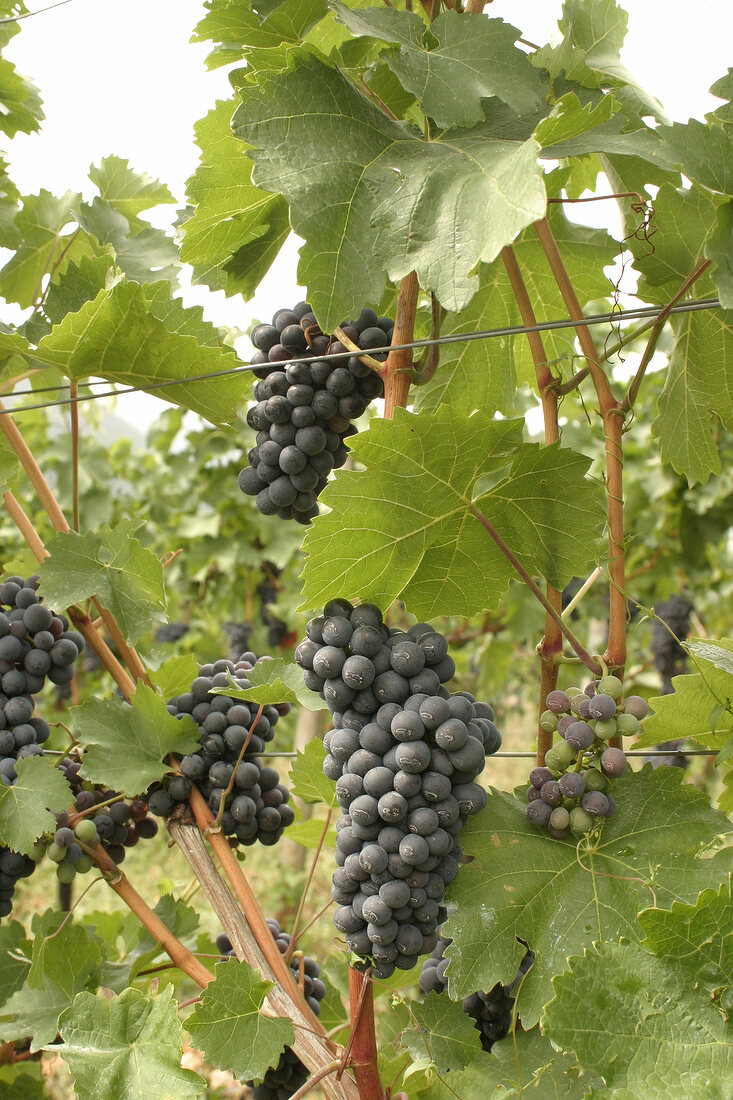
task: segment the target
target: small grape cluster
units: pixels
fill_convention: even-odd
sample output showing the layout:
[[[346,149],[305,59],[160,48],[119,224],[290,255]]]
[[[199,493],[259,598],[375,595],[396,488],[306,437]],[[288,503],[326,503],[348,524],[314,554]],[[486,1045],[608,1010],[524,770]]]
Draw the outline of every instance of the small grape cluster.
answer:
[[[611,793],[613,780],[623,775],[628,764],[623,749],[608,746],[607,741],[614,736],[635,736],[639,731],[641,722],[648,712],[647,702],[637,695],[622,699],[623,684],[616,676],[607,676],[580,689],[554,690],[547,695],[545,702],[547,708],[540,717],[540,725],[548,732],[556,730],[562,738],[545,755],[545,766],[532,769],[528,791],[527,819],[534,826],[547,827],[551,836],[562,839],[571,832],[578,837],[586,834],[600,818],[611,818],[617,809]]]
[[[534,962],[534,953],[528,949],[520,964],[517,975],[508,986],[498,982],[487,992],[477,991],[463,999],[463,1010],[474,1022],[474,1026],[479,1032],[483,1050],[489,1052],[495,1043],[510,1033],[514,1003],[513,992]],[[446,991],[448,983],[446,973],[449,960],[445,956],[445,950],[453,942],[450,938],[440,937],[430,957],[423,961],[419,982],[420,989],[426,994],[433,992],[440,994]]]
[[[0,918],[8,916],[12,909],[13,897],[16,885],[19,879],[30,876],[35,869],[36,864],[42,856],[42,851],[34,849],[30,855],[23,855],[4,846],[0,846]]]
[[[263,575],[256,589],[260,602],[260,620],[267,630],[267,643],[270,648],[274,648],[284,644],[289,632],[288,625],[274,614],[270,605],[276,601],[278,595],[277,580],[281,572],[273,563],[267,562],[263,564]]]
[[[272,739],[278,718],[290,710],[289,703],[261,707],[225,695],[211,694],[211,688],[228,686],[230,674],[238,688],[251,688],[247,674],[259,659],[249,650],[236,662],[224,659],[202,666],[189,691],[171,700],[167,709],[175,717],[191,716],[200,729],[201,750],[180,758],[179,773],[150,788],[146,796],[150,812],[165,818],[173,812],[176,804],[187,800],[194,784],[215,816],[221,814],[220,822],[223,833],[245,846],[258,842],[272,846],[279,840],[285,827],[294,821],[294,812],[288,804],[290,795],[274,768],[263,766],[257,756]]]
[[[655,667],[660,674],[662,694],[669,694],[673,691],[672,678],[686,670],[687,652],[679,643],[687,639],[690,629],[690,617],[694,605],[683,595],[672,595],[670,599],[656,604],[655,609],[656,617],[652,623],[651,649]]]
[[[437,942],[436,931],[445,914],[442,904],[446,885],[456,877],[462,852],[458,837],[467,817],[480,811],[486,803],[486,791],[474,781],[484,767],[486,755],[497,751],[502,741],[491,707],[465,692],[453,696],[441,685],[453,676],[455,668],[444,637],[422,622],[405,632],[388,628],[375,604],[352,606],[347,600],[330,600],[321,616],[308,622],[306,639],[296,648],[296,661],[302,666],[306,685],[322,694],[332,712],[335,727],[325,735],[324,773],[336,783],[337,798],[343,813],[336,824],[336,868],[332,882],[332,897],[338,904],[333,921],[351,951],[371,961],[376,977],[389,978],[396,968],[409,969]]]
[[[158,627],[155,632],[155,638],[156,642],[161,644],[174,643],[179,640],[189,632],[189,624],[184,621],[171,621]]]
[[[52,611],[42,603],[37,593],[38,577],[26,579],[14,575],[0,586],[0,782],[11,786],[16,780],[15,761],[33,755],[43,755],[42,744],[48,739],[50,728],[47,722],[33,715],[35,708],[34,696],[42,690],[47,679],[57,685],[68,684],[74,675],[74,665],[85,646],[83,636],[69,628],[68,620]]]
[[[308,1070],[294,1051],[290,1048],[286,1048],[275,1067],[268,1069],[261,1084],[247,1083],[252,1090],[252,1100],[288,1100],[308,1079]],[[296,982],[301,985],[306,1001],[317,1017],[320,1013],[320,1003],[326,995],[326,987],[320,976],[320,969],[315,960],[300,955],[291,959],[290,965]],[[289,951],[291,935],[282,931],[278,922],[272,918],[267,918],[267,924],[282,955]],[[225,933],[221,933],[216,940],[217,947],[223,958],[232,957],[234,953],[231,943]]]
[[[381,377],[342,344],[322,333],[308,304],[302,301],[293,308],[276,311],[272,325],[259,324],[250,336],[256,349],[252,361],[264,365],[256,368],[255,404],[248,410],[246,421],[257,434],[255,447],[248,452],[248,465],[239,474],[239,486],[244,493],[256,497],[258,511],[307,524],[318,514],[317,499],[332,469],[343,466],[349,452],[344,440],[355,432],[352,422],[364,413],[371,400],[384,394]],[[346,322],[341,326],[346,336],[364,352],[390,344],[393,324],[388,318],[379,318],[373,310],[365,309],[357,321]],[[324,357],[307,363],[296,360],[318,355]],[[295,359],[282,369],[276,364]]]

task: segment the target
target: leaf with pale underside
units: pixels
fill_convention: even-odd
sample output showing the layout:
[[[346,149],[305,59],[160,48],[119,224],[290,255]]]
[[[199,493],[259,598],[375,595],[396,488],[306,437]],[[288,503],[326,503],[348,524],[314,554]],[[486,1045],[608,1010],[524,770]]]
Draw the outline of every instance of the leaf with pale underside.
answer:
[[[707,796],[681,783],[680,769],[648,766],[615,782],[616,815],[601,824],[598,841],[579,845],[576,837],[558,840],[527,823],[526,802],[502,792],[492,792],[486,808],[466,825],[460,839],[466,853],[475,857],[448,889],[448,901],[458,904],[458,915],[449,917],[443,932],[455,940],[446,953],[450,960],[447,973],[451,995],[457,997],[513,979],[525,950],[523,939],[536,954],[535,962],[521,985],[521,1018],[524,1026],[532,1027],[551,995],[551,978],[563,970],[567,956],[579,954],[594,943],[617,943],[622,937],[636,943],[643,937],[636,914],[653,902],[666,909],[673,901],[694,902],[701,890],[728,877],[733,865],[733,849],[711,845],[711,838],[729,836],[732,825],[723,815],[711,809]],[[558,922],[562,899],[572,898],[572,909]]]
[[[641,749],[671,740],[691,739],[708,748],[720,748],[733,732],[733,679],[729,670],[721,666],[733,653],[733,639],[716,639],[715,644],[692,641],[691,651],[699,656],[693,646],[702,645],[714,649],[717,663],[707,660],[699,671],[672,677],[672,693],[650,699],[650,705],[653,712],[644,720],[637,744]],[[698,654],[705,659],[705,653]]]
[[[599,515],[596,488],[585,476],[589,463],[585,457],[555,446],[547,448],[521,443],[521,421],[493,421],[482,413],[467,416],[443,406],[433,414],[396,410],[394,421],[376,420],[352,442],[354,457],[368,468],[363,472],[341,472],[320,498],[332,511],[316,519],[305,538],[304,605],[311,608],[334,596],[358,597],[385,607],[400,596],[412,612],[425,620],[443,614],[469,616],[497,604],[515,571],[476,515],[484,515],[519,560],[529,569],[542,572],[559,587],[584,570],[595,553]]]

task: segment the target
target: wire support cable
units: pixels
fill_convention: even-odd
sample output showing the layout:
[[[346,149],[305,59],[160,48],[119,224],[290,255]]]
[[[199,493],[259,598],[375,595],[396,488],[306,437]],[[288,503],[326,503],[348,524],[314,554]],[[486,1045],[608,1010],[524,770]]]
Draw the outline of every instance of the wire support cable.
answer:
[[[662,314],[680,314],[722,308],[718,298],[704,298],[681,303],[670,308],[662,306],[637,307],[626,311],[622,314],[614,313],[597,314],[577,320],[568,318],[538,323],[532,326],[518,325],[472,332],[451,334],[371,349],[366,354],[372,355],[398,350],[418,349],[540,332],[607,324],[617,325],[620,321],[653,318]],[[65,406],[93,400],[143,392],[149,393],[170,387],[226,377],[262,368],[266,363],[239,362],[236,366],[223,370],[159,381],[142,386],[133,386],[73,396],[35,404],[1,409],[0,415],[18,414],[47,408]],[[29,389],[5,395],[5,400],[33,396],[42,392],[68,390],[68,384],[35,390]],[[312,355],[279,361],[271,364],[273,370],[281,370],[292,363],[309,363],[322,360],[324,355]],[[347,351],[328,358],[350,358],[354,353]],[[84,386],[109,384],[104,380],[94,382],[83,382]]]

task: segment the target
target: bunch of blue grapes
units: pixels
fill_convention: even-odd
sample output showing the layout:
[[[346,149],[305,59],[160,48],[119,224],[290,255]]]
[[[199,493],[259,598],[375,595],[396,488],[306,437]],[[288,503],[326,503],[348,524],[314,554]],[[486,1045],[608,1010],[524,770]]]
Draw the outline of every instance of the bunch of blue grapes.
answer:
[[[251,1081],[246,1083],[252,1090],[252,1100],[288,1100],[307,1080],[309,1075],[306,1067],[292,1048],[286,1048],[275,1067],[268,1069],[261,1084],[257,1085]],[[320,1013],[320,1003],[328,991],[320,976],[320,968],[316,961],[300,954],[291,958],[290,965],[295,981],[302,989],[305,1000],[317,1017]],[[289,951],[291,940],[290,934],[282,931],[278,922],[272,918],[267,918],[267,924],[280,951],[284,955]],[[223,958],[234,957],[234,952],[230,941],[224,932],[216,938],[216,946]]]
[[[226,695],[212,694],[212,688],[229,686],[230,675],[239,689],[251,688],[247,674],[259,659],[249,650],[235,662],[224,659],[202,666],[190,690],[169,701],[168,712],[177,717],[191,716],[200,730],[200,749],[178,760],[179,773],[150,788],[145,798],[152,814],[167,818],[178,804],[188,800],[192,787],[196,787],[215,816],[220,816],[221,831],[237,843],[248,846],[258,841],[265,845],[274,845],[294,818],[288,789],[280,783],[277,771],[262,764],[258,756],[273,737],[277,720],[291,708],[288,703],[262,707]]]
[[[534,953],[528,948],[514,979],[508,986],[498,982],[487,992],[477,991],[462,999],[463,1010],[474,1022],[474,1026],[479,1032],[483,1051],[490,1051],[494,1043],[508,1035],[511,1029],[514,1006],[514,991],[534,962]],[[448,980],[446,974],[449,960],[445,956],[446,949],[453,941],[449,938],[441,937],[429,957],[423,961],[419,982],[420,989],[426,994],[434,993],[441,994],[447,990]]]
[[[540,725],[548,732],[557,732],[561,739],[546,753],[544,765],[531,770],[526,817],[533,826],[548,829],[551,836],[561,839],[571,834],[582,836],[588,833],[600,819],[608,819],[616,813],[616,803],[612,795],[613,781],[623,775],[627,767],[627,759],[622,749],[608,745],[609,739],[618,736],[636,736],[639,732],[641,722],[648,713],[648,705],[642,697],[630,695],[623,699],[623,683],[612,675],[590,683],[582,690],[578,688],[550,691],[545,700],[546,709],[540,717]]]
[[[424,622],[403,631],[386,627],[380,609],[371,604],[356,606],[339,598],[328,603],[322,615],[308,623],[305,640],[296,648],[296,660],[303,668],[306,685],[322,695],[331,710],[335,727],[325,735],[324,773],[336,783],[336,796],[343,812],[336,824],[336,870],[333,875],[334,925],[345,935],[347,947],[372,966],[375,976],[388,979],[396,968],[408,970],[437,943],[437,928],[444,918],[443,900],[446,886],[456,877],[462,852],[458,839],[464,822],[486,805],[486,791],[475,781],[484,768],[486,755],[496,752],[502,742],[491,707],[467,693],[450,694],[443,686],[456,672],[445,638]]]
[[[247,453],[248,465],[239,473],[239,486],[245,494],[255,496],[258,510],[264,514],[308,524],[318,513],[317,499],[333,469],[343,466],[349,453],[345,441],[356,430],[351,422],[361,416],[374,398],[384,395],[381,377],[340,342],[322,334],[309,305],[302,301],[291,310],[282,308],[275,313],[272,325],[259,324],[250,335],[256,349],[252,362],[263,364],[254,371],[258,378],[254,393],[256,403],[247,411],[247,424],[257,433],[256,446]],[[394,325],[390,319],[378,317],[373,310],[365,309],[357,321],[346,321],[341,327],[346,336],[364,352],[389,345]],[[308,362],[297,361],[315,356],[322,357]],[[384,360],[386,352],[375,357]]]

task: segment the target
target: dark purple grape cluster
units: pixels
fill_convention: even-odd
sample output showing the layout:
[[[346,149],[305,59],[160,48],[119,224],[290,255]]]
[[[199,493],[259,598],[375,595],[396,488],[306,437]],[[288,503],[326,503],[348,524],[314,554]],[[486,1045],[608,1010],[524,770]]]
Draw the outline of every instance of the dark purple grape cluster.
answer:
[[[261,1084],[247,1083],[252,1090],[252,1100],[288,1100],[308,1080],[308,1070],[291,1048],[286,1048],[275,1067],[268,1069]],[[320,969],[315,960],[304,956],[298,956],[291,959],[290,966],[296,981],[302,988],[305,999],[317,1017],[320,1013],[320,1003],[326,995],[326,987],[320,976]],[[272,918],[267,918],[267,924],[281,953],[285,955],[289,950],[291,939],[290,934],[283,932],[278,922]],[[231,957],[235,954],[226,933],[221,933],[216,940],[217,947],[223,958]]]
[[[685,672],[687,664],[687,653],[680,643],[687,639],[690,629],[690,616],[693,610],[693,604],[684,595],[673,595],[667,600],[656,604],[654,610],[657,617],[652,622],[651,650],[654,658],[654,665],[660,675],[662,695],[673,692],[672,677]]]
[[[49,737],[50,727],[46,721],[34,716],[35,704],[34,696],[42,690],[47,680],[56,685],[67,685],[74,676],[74,665],[85,646],[83,636],[69,628],[68,619],[48,609],[37,594],[38,576],[27,580],[13,575],[0,586],[0,782],[11,786],[16,780],[15,761],[31,755],[43,755],[42,745]]]
[[[335,727],[325,735],[324,773],[336,783],[336,795],[343,814],[336,824],[336,868],[331,893],[338,906],[334,914],[335,927],[345,934],[348,948],[372,964],[376,977],[389,978],[396,968],[409,969],[437,942],[436,929],[446,913],[442,906],[446,884],[455,879],[462,853],[458,837],[467,817],[480,811],[486,803],[486,790],[474,781],[484,768],[486,755],[497,751],[501,743],[492,708],[466,692],[452,695],[442,686],[456,671],[444,637],[423,622],[405,632],[388,628],[375,604],[354,605],[340,598],[327,603],[323,615],[308,622],[306,639],[296,648],[296,660],[304,669],[305,684],[323,696],[332,712]]]
[[[250,335],[256,349],[252,362],[264,364],[253,371],[258,378],[254,393],[256,403],[247,411],[247,423],[257,434],[256,445],[248,454],[248,465],[239,473],[239,486],[245,494],[255,496],[258,510],[264,514],[308,524],[318,512],[317,499],[333,469],[343,466],[349,452],[344,440],[356,431],[351,422],[361,416],[374,398],[384,395],[381,377],[340,342],[322,333],[308,304],[302,301],[293,308],[276,311],[272,325],[259,324]],[[363,352],[389,345],[394,323],[365,308],[358,320],[345,322],[340,328]],[[297,361],[315,356],[322,357],[310,362]],[[385,352],[375,358],[386,359]]]
[[[261,715],[259,704],[246,702],[224,695],[212,694],[211,688],[228,686],[230,674],[239,688],[251,688],[247,674],[258,660],[254,653],[246,652],[235,662],[224,659],[202,666],[190,689],[168,703],[168,712],[177,717],[191,716],[199,727],[201,748],[195,753],[184,756],[179,761],[180,773],[152,786],[146,796],[150,811],[158,816],[169,817],[177,804],[187,800],[194,785],[217,817],[221,811],[222,832],[244,845],[251,845],[258,841],[265,845],[274,845],[295,816],[289,802],[289,790],[281,784],[276,769],[262,765],[257,756],[272,739],[278,718],[290,710],[289,703],[264,706]]]
[[[483,1050],[489,1052],[495,1043],[510,1033],[514,1006],[513,992],[534,962],[534,953],[528,949],[520,964],[517,975],[508,986],[497,982],[489,992],[477,991],[463,998],[463,1011],[474,1020],[474,1026],[479,1032]],[[424,960],[419,980],[420,989],[426,994],[433,992],[440,994],[446,991],[448,982],[446,972],[449,960],[445,956],[445,950],[453,942],[450,938],[440,937],[430,957]]]
[[[579,837],[589,832],[600,818],[611,818],[617,809],[611,793],[614,780],[623,775],[628,765],[623,749],[608,746],[609,739],[618,736],[635,736],[639,731],[641,722],[648,712],[647,702],[639,696],[628,696],[623,700],[623,683],[612,675],[590,683],[582,690],[578,688],[550,691],[545,700],[546,709],[540,717],[540,725],[548,732],[558,731],[561,738],[546,754],[544,766],[534,768],[530,775],[526,816],[532,826],[547,827],[551,836],[562,839],[572,833]]]
[[[4,846],[0,846],[0,918],[7,916],[11,913],[14,891],[18,880],[32,874],[38,861],[42,858],[43,850],[37,845],[30,855],[22,855]]]
[[[260,620],[267,630],[267,644],[271,649],[280,646],[289,633],[288,625],[274,614],[270,605],[276,601],[278,595],[277,580],[282,571],[272,563],[266,561],[263,565],[262,578],[256,588],[256,593],[260,601]]]

